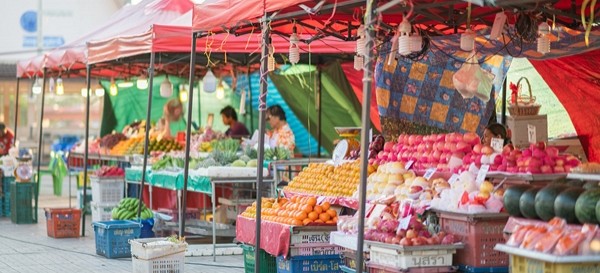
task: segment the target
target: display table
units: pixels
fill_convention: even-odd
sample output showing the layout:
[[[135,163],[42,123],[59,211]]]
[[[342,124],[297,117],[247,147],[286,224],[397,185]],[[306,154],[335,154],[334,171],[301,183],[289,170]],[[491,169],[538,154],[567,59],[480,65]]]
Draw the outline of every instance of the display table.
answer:
[[[261,238],[260,247],[266,252],[276,257],[282,255],[287,256],[289,251],[291,234],[290,229],[291,226],[267,221],[261,221]],[[248,218],[238,215],[236,225],[236,239],[243,243],[251,245],[256,245],[256,220]]]

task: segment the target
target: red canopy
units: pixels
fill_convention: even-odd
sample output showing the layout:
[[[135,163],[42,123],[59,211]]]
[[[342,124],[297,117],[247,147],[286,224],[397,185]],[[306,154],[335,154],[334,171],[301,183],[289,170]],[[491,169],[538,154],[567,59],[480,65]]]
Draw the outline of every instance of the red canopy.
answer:
[[[72,69],[84,69],[87,63],[87,57],[86,42],[93,40],[98,40],[105,39],[119,35],[130,35],[144,33],[148,31],[152,24],[161,23],[165,24],[172,21],[192,9],[193,3],[189,0],[145,0],[139,4],[134,6],[126,6],[113,15],[106,23],[93,31],[73,42],[49,52],[41,57],[37,57],[27,60],[21,61],[17,63],[17,77],[21,77],[37,75],[41,75],[44,66],[52,71],[60,71]]]

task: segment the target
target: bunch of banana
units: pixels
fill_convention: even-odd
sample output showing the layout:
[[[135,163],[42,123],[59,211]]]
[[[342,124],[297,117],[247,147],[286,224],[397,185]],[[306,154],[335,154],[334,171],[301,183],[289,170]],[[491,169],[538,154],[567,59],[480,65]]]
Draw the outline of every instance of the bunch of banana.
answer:
[[[118,206],[112,210],[112,220],[131,220],[136,219],[138,206],[140,202],[138,198],[129,198],[129,197],[121,200]],[[143,220],[153,218],[153,212],[142,203],[140,218]]]

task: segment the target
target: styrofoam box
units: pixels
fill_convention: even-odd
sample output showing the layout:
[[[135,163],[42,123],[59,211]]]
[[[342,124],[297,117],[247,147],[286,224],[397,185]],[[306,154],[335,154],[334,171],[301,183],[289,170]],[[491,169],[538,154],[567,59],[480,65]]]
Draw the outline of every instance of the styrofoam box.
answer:
[[[92,201],[90,204],[92,216],[92,222],[105,221],[110,221],[112,217],[112,211],[116,206],[117,208],[118,204],[102,204],[96,203]]]
[[[298,227],[292,227],[290,241],[291,245],[304,244],[315,244],[324,243],[326,244],[330,242],[330,234],[338,228],[335,226],[302,226]]]
[[[511,133],[511,140],[513,144],[517,147],[529,147],[528,126],[530,124],[536,127],[536,142],[542,141],[547,142],[548,140],[548,132],[547,115],[536,115],[534,116],[507,116],[507,126]]]
[[[339,255],[345,249],[339,246],[328,244],[304,244],[302,245],[290,246],[290,256],[304,256],[325,255]]]
[[[455,249],[437,249],[433,248],[428,250],[424,248],[419,248],[419,250],[410,250],[390,248],[386,248],[378,246],[371,246],[370,251],[370,262],[380,265],[389,267],[407,269],[411,268],[430,267],[451,266],[453,255],[456,251]]]

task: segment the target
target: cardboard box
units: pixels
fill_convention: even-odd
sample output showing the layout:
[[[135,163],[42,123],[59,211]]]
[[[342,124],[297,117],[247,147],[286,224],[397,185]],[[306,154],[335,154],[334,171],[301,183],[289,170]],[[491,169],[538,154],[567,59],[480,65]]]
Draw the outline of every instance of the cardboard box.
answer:
[[[528,125],[533,125],[536,129],[536,142],[542,141],[547,142],[548,140],[548,132],[547,115],[536,115],[534,116],[507,116],[507,126],[511,133],[511,141],[515,147],[521,148],[529,146]]]

